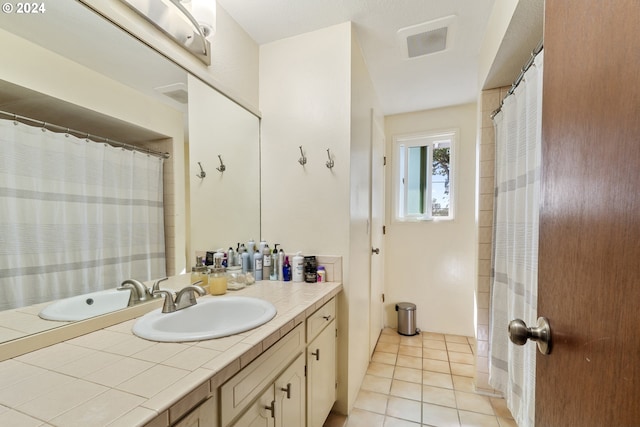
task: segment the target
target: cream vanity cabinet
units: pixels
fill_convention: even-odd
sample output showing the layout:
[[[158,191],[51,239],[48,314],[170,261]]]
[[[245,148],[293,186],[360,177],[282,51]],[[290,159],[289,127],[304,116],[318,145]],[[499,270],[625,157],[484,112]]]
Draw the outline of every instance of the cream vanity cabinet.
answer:
[[[307,347],[306,351],[307,371],[307,427],[322,427],[335,401],[336,379],[336,354],[335,299],[332,299],[309,317],[307,321]]]

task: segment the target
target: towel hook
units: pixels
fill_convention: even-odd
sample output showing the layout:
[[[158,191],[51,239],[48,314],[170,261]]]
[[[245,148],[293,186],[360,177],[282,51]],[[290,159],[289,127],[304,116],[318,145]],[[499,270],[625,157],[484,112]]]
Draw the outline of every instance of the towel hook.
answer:
[[[220,166],[216,168],[218,171],[222,173],[223,172],[226,170],[226,166],[224,164],[222,160],[221,155],[218,155],[219,160],[220,162]]]
[[[328,159],[329,159],[326,163],[326,167],[330,169],[332,169],[334,166],[334,161],[331,157],[330,153],[330,149],[327,149],[327,151]]]
[[[300,164],[304,166],[307,162],[307,160],[306,156],[305,156],[303,151],[302,146],[299,146],[300,152],[301,152],[301,156],[299,160],[298,161]]]
[[[200,168],[200,173],[195,175],[199,178],[202,179],[206,177],[206,172],[204,171],[200,162],[197,162]]]

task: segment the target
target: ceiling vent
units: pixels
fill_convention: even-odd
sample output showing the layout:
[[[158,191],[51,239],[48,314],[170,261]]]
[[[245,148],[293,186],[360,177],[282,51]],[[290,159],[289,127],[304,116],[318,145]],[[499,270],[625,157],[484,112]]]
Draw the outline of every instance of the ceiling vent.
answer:
[[[165,85],[167,86],[156,87],[155,90],[176,101],[182,104],[187,104],[188,100],[188,95],[187,86],[183,83],[174,83],[176,84]]]
[[[398,38],[403,58],[408,59],[417,58],[452,49],[453,35],[455,28],[456,15],[452,15],[446,17],[402,29],[398,31]]]

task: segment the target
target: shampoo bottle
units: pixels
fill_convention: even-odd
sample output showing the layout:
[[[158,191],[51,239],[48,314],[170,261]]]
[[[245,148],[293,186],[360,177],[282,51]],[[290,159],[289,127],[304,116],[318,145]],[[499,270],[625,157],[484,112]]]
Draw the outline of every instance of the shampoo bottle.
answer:
[[[285,258],[284,250],[281,247],[278,252],[278,280],[283,281],[284,281],[283,270]]]
[[[271,252],[269,248],[268,244],[265,243],[262,253],[263,255],[263,280],[270,280],[271,273],[272,269],[272,265]]]
[[[260,281],[263,280],[263,254],[261,253],[257,250],[255,250],[254,257],[254,276],[256,281]]]
[[[302,252],[297,252],[293,258],[291,267],[292,271],[292,278],[294,282],[304,282],[304,268],[303,264],[304,258],[301,253]]]
[[[288,256],[285,256],[284,258],[282,271],[283,273],[283,278],[282,280],[286,282],[291,281],[291,267],[290,265]]]
[[[244,246],[242,246],[240,250],[241,252],[241,260],[242,272],[246,274],[246,273],[250,271],[250,265],[251,259],[249,254]]]
[[[279,269],[278,258],[278,253],[277,248],[278,244],[274,244],[274,249],[271,255],[271,273],[269,279],[273,281],[279,280],[278,279],[278,273]]]
[[[255,247],[255,241],[252,239],[248,241],[246,246],[247,252],[249,255],[249,272],[253,273],[254,269],[254,258],[256,245]]]

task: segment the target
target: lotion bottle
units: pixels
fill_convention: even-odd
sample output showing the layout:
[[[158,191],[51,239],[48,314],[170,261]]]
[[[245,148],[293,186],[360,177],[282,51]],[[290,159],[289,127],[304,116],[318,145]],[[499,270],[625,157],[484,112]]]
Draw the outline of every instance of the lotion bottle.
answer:
[[[297,252],[293,258],[291,267],[292,271],[292,277],[294,282],[304,282],[304,268],[303,263],[304,259],[301,252]]]
[[[260,281],[263,280],[263,254],[261,253],[257,250],[255,250],[254,257],[253,256],[254,262],[254,276],[256,281]]]
[[[266,245],[266,242],[262,251],[263,257],[263,280],[270,280],[271,272],[273,267],[272,264],[271,252],[267,243]]]

